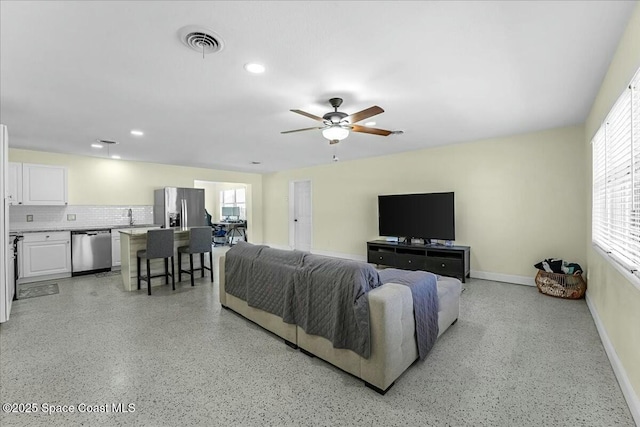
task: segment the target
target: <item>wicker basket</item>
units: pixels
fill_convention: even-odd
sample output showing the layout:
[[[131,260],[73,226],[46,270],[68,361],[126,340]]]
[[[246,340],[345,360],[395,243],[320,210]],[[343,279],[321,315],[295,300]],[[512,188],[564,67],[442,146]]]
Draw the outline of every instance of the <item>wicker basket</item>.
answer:
[[[552,273],[541,270],[539,270],[536,276],[535,281],[538,289],[541,293],[557,297],[571,299],[578,299],[583,298],[586,291],[587,285],[585,281],[581,275],[568,275],[556,273]]]

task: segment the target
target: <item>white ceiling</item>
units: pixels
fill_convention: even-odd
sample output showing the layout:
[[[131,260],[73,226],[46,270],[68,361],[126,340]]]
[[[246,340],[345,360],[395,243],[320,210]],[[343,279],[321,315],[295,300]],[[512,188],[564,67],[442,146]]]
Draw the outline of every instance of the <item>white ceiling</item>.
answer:
[[[113,139],[121,143],[110,151],[123,159],[262,173],[328,163],[336,149],[341,161],[583,123],[636,2],[598,1],[536,2],[477,1],[433,2],[364,1],[346,2],[297,2],[69,1],[17,2],[0,1],[0,120],[9,126],[11,147],[93,156],[107,156],[89,146],[97,139]],[[381,128],[406,132],[388,137],[353,133],[337,146],[330,146],[318,131],[281,135],[280,131],[315,126],[317,122],[288,111],[297,108],[319,116],[331,110],[328,98],[344,97],[343,112],[352,113],[377,104],[386,112],[373,118]],[[189,24],[208,26],[225,40],[224,50],[204,57],[182,45],[177,36],[178,29]],[[262,75],[250,75],[242,69],[247,62],[262,62],[268,70]],[[144,129],[145,137],[131,137],[130,129]]]

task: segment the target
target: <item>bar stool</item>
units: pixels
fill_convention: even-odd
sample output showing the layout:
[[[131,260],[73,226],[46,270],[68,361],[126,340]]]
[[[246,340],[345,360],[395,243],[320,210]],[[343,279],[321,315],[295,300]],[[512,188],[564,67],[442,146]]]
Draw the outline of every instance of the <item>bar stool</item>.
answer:
[[[168,284],[168,276],[172,277],[172,289],[175,290],[174,265],[174,257],[173,253],[174,243],[174,229],[159,229],[157,230],[149,230],[147,233],[147,249],[137,251],[137,285],[138,291],[141,287],[141,280],[147,281],[148,287],[148,295],[151,295],[151,278],[165,276],[165,284]],[[165,274],[150,276],[150,259],[156,259],[158,258],[164,258],[165,268]],[[146,258],[146,264],[147,276],[141,276],[141,259]],[[169,257],[171,260],[171,273],[168,272],[168,265]]]
[[[211,282],[213,282],[213,275],[212,236],[212,227],[193,227],[190,229],[189,242],[189,246],[182,246],[178,248],[179,280],[181,282],[181,274],[184,273],[190,274],[191,286],[194,286],[194,271],[201,271],[203,278],[205,269],[211,271]],[[182,270],[182,253],[189,254],[190,264],[190,270]],[[193,266],[193,254],[200,254],[201,267],[196,269]],[[204,253],[209,252],[210,267],[206,267],[204,261]]]

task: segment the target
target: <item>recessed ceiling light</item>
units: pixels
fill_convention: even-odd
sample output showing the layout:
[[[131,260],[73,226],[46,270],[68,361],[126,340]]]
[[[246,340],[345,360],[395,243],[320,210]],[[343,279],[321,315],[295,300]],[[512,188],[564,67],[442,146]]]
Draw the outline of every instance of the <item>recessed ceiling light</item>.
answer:
[[[245,70],[251,73],[256,74],[260,74],[265,72],[265,68],[263,65],[255,63],[249,63],[244,65]]]
[[[99,149],[103,148],[103,145],[97,143],[93,143],[92,145],[91,143],[91,147]]]
[[[369,121],[371,122],[367,122],[363,125],[368,126],[375,126],[376,124],[376,122],[374,121]]]
[[[114,159],[120,159],[122,158],[118,155],[112,155],[111,158]]]
[[[138,136],[143,136],[144,134],[144,132],[140,130],[132,130],[130,131],[131,135]]]

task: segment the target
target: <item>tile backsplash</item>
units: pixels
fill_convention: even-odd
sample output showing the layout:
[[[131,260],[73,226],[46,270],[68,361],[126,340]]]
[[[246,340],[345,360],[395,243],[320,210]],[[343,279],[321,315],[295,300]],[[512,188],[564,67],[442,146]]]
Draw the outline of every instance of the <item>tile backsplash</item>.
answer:
[[[153,224],[153,206],[88,206],[78,205],[56,206],[21,206],[10,206],[10,231],[68,228],[125,226],[129,224],[128,209],[132,210],[134,224]],[[28,222],[28,217],[33,220]]]

